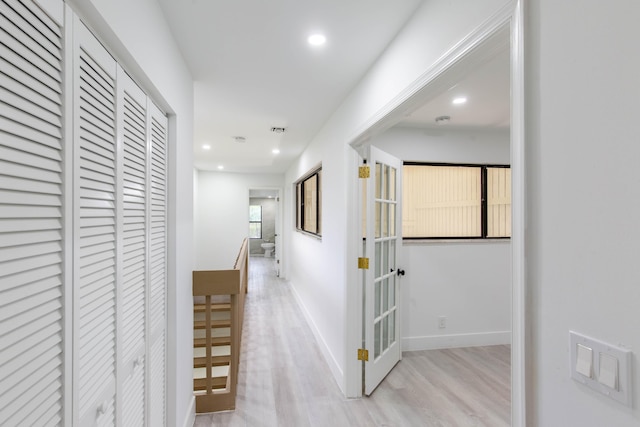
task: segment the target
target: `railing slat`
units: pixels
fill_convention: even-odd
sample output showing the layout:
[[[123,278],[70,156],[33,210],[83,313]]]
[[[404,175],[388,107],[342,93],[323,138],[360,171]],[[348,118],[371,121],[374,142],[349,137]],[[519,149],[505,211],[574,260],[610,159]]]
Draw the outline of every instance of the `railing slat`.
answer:
[[[194,368],[202,368],[203,360],[206,368],[206,379],[194,379],[194,392],[196,399],[196,412],[200,413],[234,409],[237,390],[245,295],[248,290],[248,239],[245,239],[237,256],[233,270],[209,270],[193,271],[194,316],[199,313],[205,312],[205,320],[194,320],[194,331],[202,331],[204,326],[205,336],[198,338],[194,337],[194,347],[206,347],[205,357],[194,357]],[[221,389],[223,376],[214,377],[213,368],[221,366],[220,361],[227,359],[213,356],[212,351],[213,346],[230,344],[229,366],[225,387]],[[212,313],[224,311],[228,308],[230,317],[229,322],[222,320],[213,320]],[[213,329],[226,327],[230,329],[229,337],[213,336]],[[228,301],[219,301],[225,296],[229,297]]]

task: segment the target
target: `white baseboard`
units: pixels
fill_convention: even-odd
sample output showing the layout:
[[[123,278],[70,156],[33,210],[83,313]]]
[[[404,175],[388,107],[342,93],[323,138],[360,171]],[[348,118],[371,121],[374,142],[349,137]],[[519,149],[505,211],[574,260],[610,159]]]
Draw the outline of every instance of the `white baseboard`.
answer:
[[[314,336],[322,354],[329,367],[336,382],[343,394],[345,393],[344,386],[344,374],[342,370],[339,366],[319,331],[302,300],[292,284],[291,289],[296,301],[304,316]]]
[[[195,423],[195,419],[196,415],[195,410],[195,397],[193,396],[192,395],[189,406],[183,427],[193,427]]]
[[[442,335],[430,336],[408,337],[402,338],[402,351],[414,351],[466,347],[498,345],[505,345],[511,343],[511,331],[499,331],[497,332],[463,334]]]

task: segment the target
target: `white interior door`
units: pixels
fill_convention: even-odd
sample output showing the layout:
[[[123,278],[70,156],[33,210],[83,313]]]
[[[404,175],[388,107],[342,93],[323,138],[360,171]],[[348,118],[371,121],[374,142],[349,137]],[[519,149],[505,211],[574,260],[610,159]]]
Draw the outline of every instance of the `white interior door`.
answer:
[[[370,147],[368,158],[370,169],[370,177],[367,181],[366,200],[366,226],[365,257],[369,259],[369,268],[365,270],[364,297],[365,301],[364,316],[365,347],[368,351],[368,359],[365,363],[365,378],[364,382],[365,394],[370,395],[401,358],[401,351],[399,337],[399,273],[405,274],[397,265],[399,251],[401,243],[401,195],[402,165],[401,161],[374,147]]]

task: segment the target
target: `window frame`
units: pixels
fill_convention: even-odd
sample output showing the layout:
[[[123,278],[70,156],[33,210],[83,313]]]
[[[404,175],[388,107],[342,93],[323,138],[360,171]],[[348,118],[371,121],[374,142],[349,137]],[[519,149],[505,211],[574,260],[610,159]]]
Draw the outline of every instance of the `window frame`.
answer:
[[[487,200],[488,196],[487,175],[487,169],[492,168],[504,168],[511,169],[511,165],[507,164],[489,164],[467,163],[431,162],[408,161],[403,161],[403,166],[427,166],[480,168],[481,187],[480,192],[481,196],[480,205],[480,228],[481,232],[480,236],[435,236],[431,237],[417,236],[408,237],[403,234],[403,241],[414,241],[461,240],[476,240],[480,241],[489,240],[510,240],[512,236],[488,236],[488,205]],[[403,194],[403,206],[406,201]],[[405,184],[403,179],[403,185]]]
[[[249,238],[259,240],[257,239],[262,239],[263,233],[262,234],[263,230],[262,224],[263,220],[263,209],[262,205],[250,205],[249,208],[250,212],[249,213],[249,230],[251,230],[251,224],[254,224],[259,223],[260,225],[260,237],[252,237],[249,233]],[[260,209],[260,221],[252,221],[251,218],[251,207],[259,207]]]
[[[322,193],[322,166],[318,166],[306,174],[294,183],[295,201],[295,228],[298,232],[320,238],[322,235],[321,197]],[[311,201],[315,204],[315,228],[313,231],[306,229],[307,225],[306,221],[305,190],[305,183],[316,177],[315,192],[315,200]]]

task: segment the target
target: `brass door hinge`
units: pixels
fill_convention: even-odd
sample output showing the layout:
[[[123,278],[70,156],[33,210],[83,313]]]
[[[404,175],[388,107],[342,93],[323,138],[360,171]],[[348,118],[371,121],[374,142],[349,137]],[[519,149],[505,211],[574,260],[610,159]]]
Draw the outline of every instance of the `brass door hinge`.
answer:
[[[368,350],[364,349],[358,349],[358,359],[356,360],[364,361],[368,361]]]
[[[358,269],[369,269],[369,258],[364,258],[360,257],[359,259],[358,257]]]
[[[359,178],[369,178],[370,176],[370,167],[368,166],[360,166],[359,169]]]

